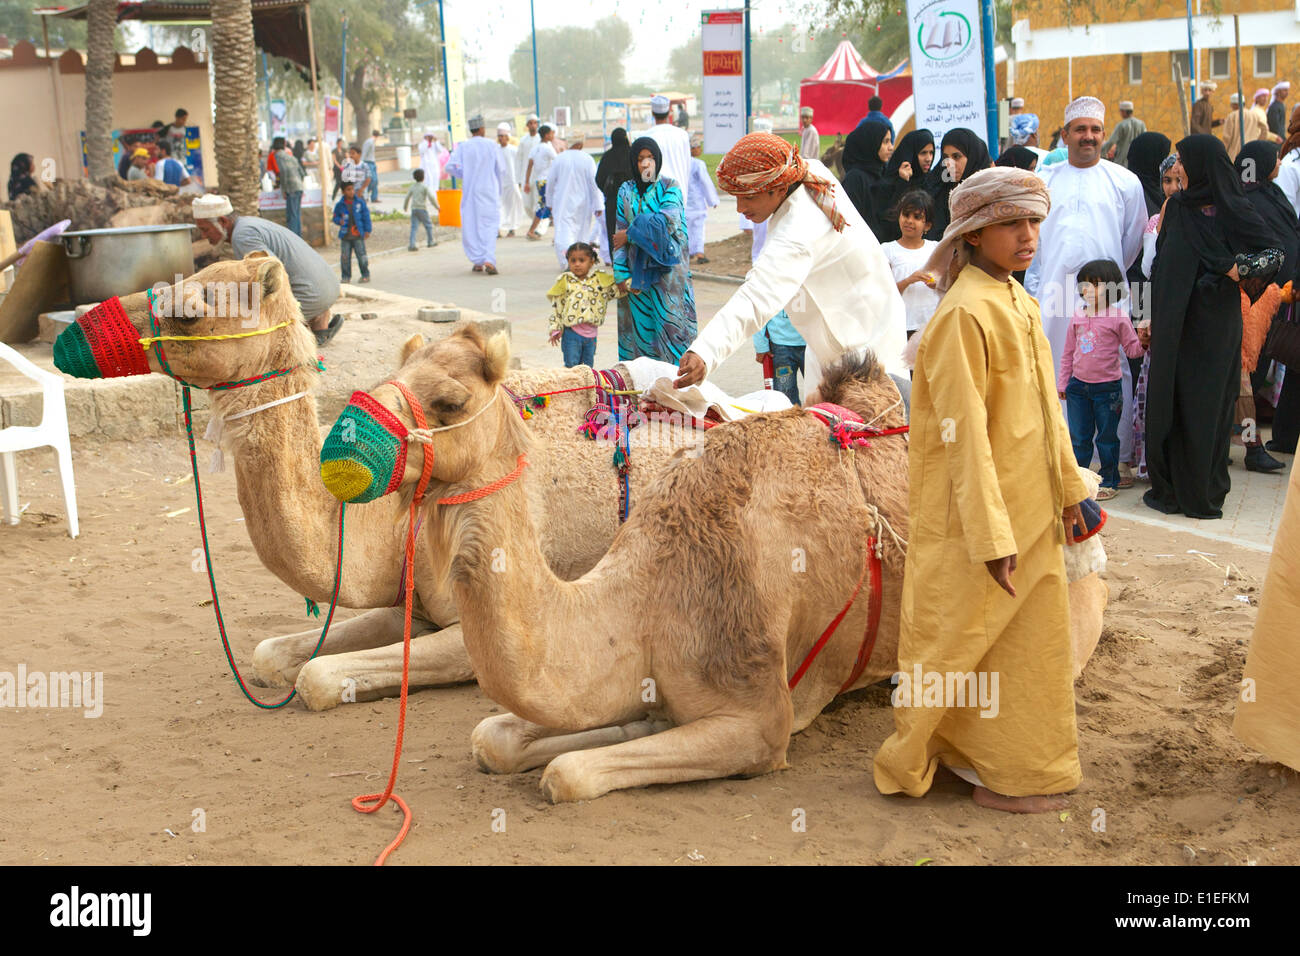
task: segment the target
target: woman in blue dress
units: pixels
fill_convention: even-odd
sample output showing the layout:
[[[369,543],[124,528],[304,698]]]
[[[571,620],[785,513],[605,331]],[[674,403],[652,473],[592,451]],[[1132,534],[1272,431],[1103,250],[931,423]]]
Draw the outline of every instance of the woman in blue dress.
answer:
[[[677,365],[697,335],[696,313],[688,261],[688,241],[684,203],[679,185],[670,178],[660,176],[662,157],[658,144],[650,137],[641,137],[631,145],[632,179],[622,184],[618,193],[616,227],[613,239],[613,268],[616,281],[627,295],[618,299],[618,340],[620,361],[645,356]]]

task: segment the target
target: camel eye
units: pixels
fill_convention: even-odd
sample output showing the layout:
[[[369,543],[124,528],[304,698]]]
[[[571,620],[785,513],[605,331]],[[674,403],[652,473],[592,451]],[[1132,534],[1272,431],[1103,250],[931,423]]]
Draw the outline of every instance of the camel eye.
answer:
[[[464,402],[456,403],[448,401],[439,401],[435,405],[442,414],[454,414],[463,410],[464,406]]]

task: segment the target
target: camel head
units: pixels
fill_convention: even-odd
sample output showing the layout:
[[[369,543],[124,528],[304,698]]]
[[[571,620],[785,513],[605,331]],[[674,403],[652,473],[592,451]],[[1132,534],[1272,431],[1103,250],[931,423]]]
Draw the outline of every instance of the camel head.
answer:
[[[403,347],[404,364],[390,380],[368,392],[356,392],[327,437],[321,450],[321,475],[326,486],[338,499],[350,503],[369,501],[404,488],[411,489],[420,480],[426,454],[432,458],[432,482],[447,484],[461,481],[479,472],[513,427],[519,445],[528,440],[509,402],[497,402],[509,357],[509,340],[502,332],[487,340],[475,325],[463,322],[446,339],[426,346],[418,335]],[[420,431],[406,397],[392,382],[401,382],[418,401],[424,413],[426,428]]]
[[[64,373],[83,378],[115,377],[159,372],[202,388],[251,378],[270,371],[315,363],[315,342],[304,324],[282,263],[265,252],[255,252],[241,260],[219,261],[170,286],[161,283],[146,291],[99,303],[59,336],[54,345],[55,364]]]

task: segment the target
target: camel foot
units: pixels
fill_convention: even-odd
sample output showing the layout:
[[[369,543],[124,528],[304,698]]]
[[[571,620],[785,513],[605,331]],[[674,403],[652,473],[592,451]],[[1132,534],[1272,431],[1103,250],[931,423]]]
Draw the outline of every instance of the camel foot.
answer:
[[[1069,806],[1069,799],[1063,795],[1039,795],[1015,797],[998,794],[984,787],[976,786],[971,797],[978,806],[1013,813],[1040,813],[1064,810]]]
[[[540,791],[550,803],[555,804],[596,798],[606,793],[610,788],[602,786],[586,772],[584,754],[580,752],[570,752],[558,756],[548,764],[539,784]]]
[[[256,686],[270,688],[287,688],[293,686],[302,663],[281,638],[269,638],[260,642],[255,649],[249,669],[249,681]]]
[[[482,720],[471,733],[471,750],[480,770],[487,773],[502,774],[524,772],[547,764],[558,756],[567,752],[605,747],[657,733],[671,726],[665,721],[647,720],[577,732],[559,731],[526,721],[513,714],[503,714]]]

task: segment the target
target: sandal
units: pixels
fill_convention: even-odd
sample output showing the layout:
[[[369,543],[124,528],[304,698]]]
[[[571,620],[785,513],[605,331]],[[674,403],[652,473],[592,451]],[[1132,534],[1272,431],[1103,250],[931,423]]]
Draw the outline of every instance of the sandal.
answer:
[[[478,273],[484,271],[484,266],[481,264],[477,264],[472,267],[472,272]]]
[[[490,263],[486,263],[483,268],[484,272],[489,275],[497,275],[498,271],[494,264]]]
[[[1106,487],[1100,487],[1095,497],[1096,501],[1103,501],[1112,499],[1118,496],[1118,491],[1116,488]]]
[[[345,321],[344,316],[335,314],[331,319],[329,324],[326,329],[312,329],[318,345],[323,346],[329,342],[338,332]]]

